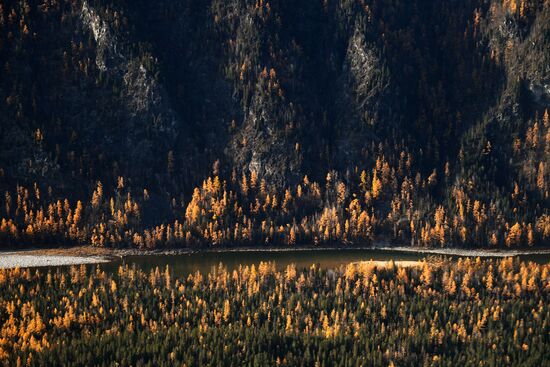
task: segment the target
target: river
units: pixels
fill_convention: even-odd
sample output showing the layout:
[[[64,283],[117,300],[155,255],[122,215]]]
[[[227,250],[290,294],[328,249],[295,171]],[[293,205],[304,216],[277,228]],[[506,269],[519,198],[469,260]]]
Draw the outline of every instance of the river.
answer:
[[[317,249],[319,250],[267,251],[258,250],[219,252],[203,252],[175,255],[137,255],[120,258],[112,262],[100,265],[107,271],[115,271],[122,264],[135,265],[146,271],[156,268],[164,269],[168,264],[176,276],[186,276],[197,271],[206,273],[221,263],[230,270],[236,269],[240,265],[257,265],[261,262],[275,262],[276,267],[281,270],[293,262],[299,269],[316,264],[323,268],[329,268],[334,269],[352,262],[373,260],[378,261],[413,262],[420,261],[430,255],[421,253],[368,249]],[[550,261],[550,255],[521,255],[522,259],[544,263]],[[452,256],[456,259],[460,256]]]

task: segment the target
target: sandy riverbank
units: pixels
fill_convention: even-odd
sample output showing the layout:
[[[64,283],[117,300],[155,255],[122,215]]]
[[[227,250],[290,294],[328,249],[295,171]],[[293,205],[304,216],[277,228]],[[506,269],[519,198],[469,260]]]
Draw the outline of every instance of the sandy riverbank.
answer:
[[[38,267],[61,266],[69,265],[92,264],[108,262],[110,261],[108,258],[95,256],[74,256],[52,255],[28,255],[16,253],[0,253],[0,269],[22,267],[20,268],[33,267]]]
[[[304,246],[282,247],[261,247],[239,248],[222,247],[196,250],[192,249],[172,249],[150,250],[128,249],[120,249],[112,250],[110,255],[118,257],[148,255],[179,255],[192,253],[205,252],[223,253],[232,252],[297,252],[320,251],[330,251],[334,250],[347,251],[378,251],[427,255],[455,256],[464,257],[477,257],[486,258],[495,257],[499,258],[520,256],[539,255],[550,256],[550,249],[525,249],[513,250],[491,249],[471,249],[449,248],[428,248],[397,246],[392,246],[385,244],[379,244],[372,246],[340,246],[326,247]]]
[[[173,255],[181,255],[195,253],[223,253],[274,252],[297,252],[330,251],[334,250],[345,251],[377,251],[433,255],[469,257],[507,257],[537,255],[550,256],[550,248],[537,249],[535,248],[531,249],[527,248],[507,250],[503,249],[473,249],[451,248],[428,248],[389,245],[385,241],[377,244],[369,246],[305,246],[307,245],[280,247],[215,247],[199,249],[185,248],[146,250],[134,248],[123,248],[117,249],[103,248],[99,248],[88,246],[83,246],[63,248],[45,249],[25,250],[17,253],[37,255],[89,256],[115,257],[136,256]]]
[[[550,249],[527,249],[513,250],[471,249],[449,248],[423,248],[399,246],[377,246],[373,248],[377,250],[420,254],[449,256],[472,257],[510,257],[536,255],[550,255]]]
[[[419,266],[423,264],[423,261],[413,261],[403,260],[393,261],[372,260],[368,261],[361,261],[354,263],[358,266],[366,265],[369,266],[374,266],[380,268],[387,268],[391,266],[402,267],[414,267]]]

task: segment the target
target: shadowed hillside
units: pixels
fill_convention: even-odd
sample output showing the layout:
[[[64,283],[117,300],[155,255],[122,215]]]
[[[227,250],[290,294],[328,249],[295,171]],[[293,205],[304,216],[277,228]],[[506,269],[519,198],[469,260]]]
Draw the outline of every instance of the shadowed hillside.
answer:
[[[550,242],[550,118],[550,2],[527,0],[406,1],[378,0],[275,1],[215,0],[156,1],[0,0],[0,188],[3,192],[0,210],[2,243],[90,243],[103,246],[132,244],[141,247],[235,244],[365,243],[379,236],[417,245],[507,246],[546,245]]]

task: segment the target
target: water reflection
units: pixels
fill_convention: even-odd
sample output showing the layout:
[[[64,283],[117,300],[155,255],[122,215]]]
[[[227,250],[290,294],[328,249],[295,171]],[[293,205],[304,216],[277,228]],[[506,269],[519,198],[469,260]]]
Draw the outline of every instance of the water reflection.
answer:
[[[331,250],[307,250],[271,252],[261,251],[219,252],[206,252],[178,255],[151,255],[129,256],[100,266],[107,271],[116,271],[121,264],[135,265],[145,271],[149,271],[157,267],[162,269],[169,265],[176,276],[181,277],[199,271],[206,273],[221,264],[231,271],[241,265],[257,265],[261,262],[275,262],[277,269],[281,270],[293,262],[299,268],[309,267],[313,264],[317,264],[323,268],[337,268],[350,262],[375,260],[376,261],[416,261],[424,259],[427,255],[423,254],[379,250],[341,249],[333,249]],[[545,262],[550,260],[548,255],[540,256],[531,255],[523,257],[527,260],[541,262]]]

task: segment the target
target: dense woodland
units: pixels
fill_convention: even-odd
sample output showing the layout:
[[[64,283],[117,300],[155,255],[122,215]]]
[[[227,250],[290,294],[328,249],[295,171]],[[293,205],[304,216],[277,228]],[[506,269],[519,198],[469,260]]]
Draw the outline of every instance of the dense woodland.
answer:
[[[190,202],[173,198],[171,202],[171,210],[174,221],[151,227],[143,226],[142,217],[151,199],[146,189],[135,198],[120,176],[118,186],[109,196],[99,181],[89,200],[72,204],[67,200],[56,199],[51,191],[42,192],[37,185],[31,190],[19,186],[13,197],[6,191],[3,209],[8,219],[3,218],[0,224],[0,242],[13,247],[20,243],[35,245],[70,244],[90,244],[103,247],[131,245],[141,249],[176,247],[284,245],[318,244],[363,245],[372,243],[377,234],[386,234],[396,241],[409,241],[413,245],[436,247],[455,245],[470,247],[482,246],[506,248],[549,244],[550,238],[550,218],[547,207],[540,210],[540,216],[533,216],[530,207],[516,185],[505,207],[492,201],[487,203],[468,196],[469,192],[456,187],[446,206],[439,205],[431,210],[432,191],[438,178],[436,171],[424,180],[419,173],[411,175],[409,166],[411,157],[404,156],[397,168],[392,168],[381,157],[371,172],[361,171],[350,189],[334,172],[328,174],[323,184],[309,181],[307,175],[300,183],[281,192],[269,186],[254,174],[238,177],[235,173],[230,181],[221,181],[219,177],[209,178],[193,192]],[[512,221],[507,220],[507,210],[513,211]]]
[[[22,269],[0,270],[0,364],[7,366],[63,365],[67,363],[79,365],[160,366],[226,366],[233,365],[256,366],[367,366],[543,366],[550,358],[550,275],[550,266],[509,258],[500,260],[461,259],[457,261],[442,260],[412,268],[391,266],[378,268],[370,263],[351,264],[336,271],[317,268],[296,269],[292,264],[283,271],[276,271],[273,262],[228,271],[220,266],[208,274],[195,273],[185,278],[176,278],[169,268],[152,270],[148,273],[134,267],[122,266],[111,274],[98,267],[73,267],[69,269],[41,270]]]
[[[145,248],[257,245],[366,244],[382,239],[419,246],[510,247],[550,245],[550,1],[542,0],[399,1],[395,0],[250,0],[120,1],[98,0],[0,0],[0,246],[83,244]]]

